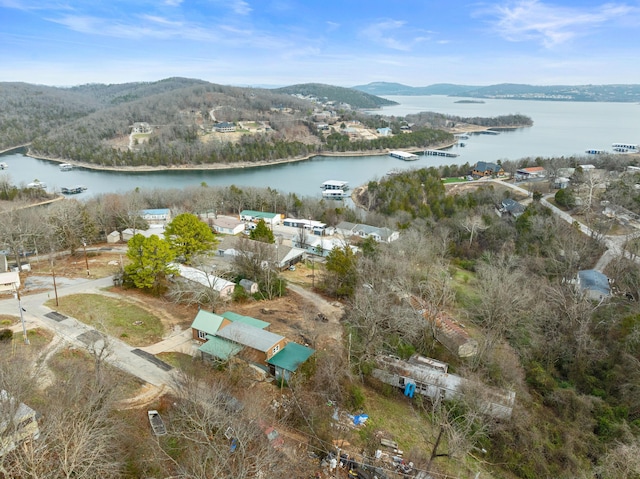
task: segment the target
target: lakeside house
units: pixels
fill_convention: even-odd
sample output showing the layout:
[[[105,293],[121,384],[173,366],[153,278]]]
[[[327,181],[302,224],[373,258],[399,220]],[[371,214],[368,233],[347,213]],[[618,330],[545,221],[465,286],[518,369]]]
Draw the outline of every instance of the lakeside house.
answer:
[[[471,174],[475,177],[484,177],[497,176],[504,175],[504,169],[499,164],[489,162],[479,161],[473,168]]]

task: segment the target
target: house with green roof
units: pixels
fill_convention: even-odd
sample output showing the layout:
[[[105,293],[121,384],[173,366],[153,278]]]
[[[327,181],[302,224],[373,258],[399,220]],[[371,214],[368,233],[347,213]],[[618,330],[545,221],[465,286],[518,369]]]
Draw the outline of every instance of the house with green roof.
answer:
[[[209,311],[200,310],[191,325],[193,339],[200,343],[199,350],[204,360],[208,358],[225,361],[237,355],[249,362],[257,365],[279,377],[284,377],[287,381],[297,368],[313,354],[314,350],[293,342],[289,342],[285,337],[268,331],[270,323],[254,318],[229,311],[218,315]]]
[[[282,215],[277,213],[266,212],[250,210],[243,210],[240,214],[240,220],[246,222],[258,222],[261,218],[267,224],[272,226],[278,224],[282,223]]]
[[[304,363],[316,351],[312,349],[294,342],[290,342],[285,345],[283,349],[269,359],[267,361],[270,373],[274,375],[278,379],[282,377],[284,380],[288,381],[293,373],[295,373],[300,365]]]

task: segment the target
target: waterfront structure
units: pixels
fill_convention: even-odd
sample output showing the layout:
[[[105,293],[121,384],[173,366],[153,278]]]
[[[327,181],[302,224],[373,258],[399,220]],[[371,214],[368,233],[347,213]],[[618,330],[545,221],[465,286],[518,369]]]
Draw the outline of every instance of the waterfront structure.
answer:
[[[613,150],[619,152],[629,152],[636,153],[640,151],[638,146],[637,144],[625,143],[613,143],[612,146]]]
[[[459,156],[458,154],[442,150],[432,149],[428,149],[424,151],[424,155],[431,156],[435,156],[448,157],[453,158]],[[462,143],[461,142],[460,146],[464,146],[466,144]]]
[[[414,161],[419,159],[419,156],[414,154],[405,152],[403,151],[394,150],[389,152],[389,155],[395,158],[397,158],[406,161]]]
[[[329,180],[322,183],[321,188],[323,191],[332,190],[340,190],[345,191],[349,189],[348,183],[347,181],[335,180]]]

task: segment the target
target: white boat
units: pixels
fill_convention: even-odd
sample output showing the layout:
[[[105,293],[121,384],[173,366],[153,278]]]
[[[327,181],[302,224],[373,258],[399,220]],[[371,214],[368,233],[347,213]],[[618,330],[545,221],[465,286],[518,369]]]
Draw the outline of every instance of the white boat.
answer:
[[[628,152],[637,153],[640,151],[638,146],[637,144],[621,143],[613,143],[612,146],[613,150],[619,152]]]
[[[347,195],[343,190],[339,189],[335,190],[324,190],[322,193],[323,198],[330,199],[342,199],[348,197],[348,193]]]
[[[3,170],[8,168],[8,164],[4,162],[0,162],[0,170]]]
[[[73,169],[73,164],[63,163],[59,165],[60,170],[63,171],[68,171]]]
[[[47,187],[46,183],[42,182],[38,180],[33,180],[35,181],[28,184],[27,185],[28,188],[41,189],[46,189]]]
[[[597,149],[589,149],[585,151],[585,153],[594,155],[603,154],[605,153],[605,150]]]
[[[414,161],[419,159],[419,156],[415,154],[409,153],[402,151],[395,150],[389,152],[389,155],[395,158],[397,158],[406,161]]]
[[[336,180],[329,180],[322,183],[321,188],[323,191],[338,190],[345,191],[349,189],[348,182],[344,181]]]

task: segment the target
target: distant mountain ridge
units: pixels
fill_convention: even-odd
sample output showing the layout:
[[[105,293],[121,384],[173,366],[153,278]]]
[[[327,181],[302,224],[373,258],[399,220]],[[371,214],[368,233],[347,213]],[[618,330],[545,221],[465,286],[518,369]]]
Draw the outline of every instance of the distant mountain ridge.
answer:
[[[355,89],[317,83],[307,83],[305,84],[298,84],[280,88],[273,89],[274,92],[286,94],[295,94],[317,98],[321,100],[348,104],[354,108],[360,109],[375,108],[386,106],[396,105],[399,103],[379,97],[374,94]]]
[[[375,82],[365,85],[359,85],[352,87],[353,89],[375,95],[387,96],[392,95],[442,95],[473,98],[563,101],[631,102],[640,102],[640,84],[579,85],[564,85],[542,86],[508,83],[485,86],[479,86],[459,85],[442,83],[423,87],[414,87],[396,83]]]

